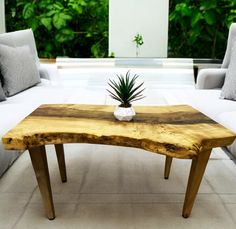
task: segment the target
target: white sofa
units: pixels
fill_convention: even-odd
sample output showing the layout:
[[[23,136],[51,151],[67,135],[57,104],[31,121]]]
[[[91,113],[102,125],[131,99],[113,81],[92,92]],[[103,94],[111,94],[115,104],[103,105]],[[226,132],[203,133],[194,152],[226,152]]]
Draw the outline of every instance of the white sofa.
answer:
[[[218,89],[208,89],[200,88],[202,89],[191,90],[193,89],[185,90],[163,90],[158,94],[162,94],[163,98],[165,98],[167,104],[171,105],[178,104],[187,104],[192,106],[203,113],[222,125],[236,133],[236,123],[235,119],[236,115],[236,101],[220,99],[221,89],[217,88]],[[236,140],[232,145],[227,147],[230,153],[236,158]],[[152,104],[154,103],[149,103]]]
[[[63,97],[60,93],[58,93],[60,89],[58,87],[52,86],[54,74],[51,66],[46,65],[42,66],[44,69],[44,73],[51,77],[51,80],[45,79],[41,79],[42,81],[41,83],[20,93],[19,93],[14,96],[7,98],[7,100],[0,102],[0,163],[0,177],[19,155],[19,152],[8,151],[4,150],[2,145],[1,138],[6,132],[12,128],[21,120],[35,109],[39,104],[44,103],[49,103],[64,102],[67,95],[65,90]]]

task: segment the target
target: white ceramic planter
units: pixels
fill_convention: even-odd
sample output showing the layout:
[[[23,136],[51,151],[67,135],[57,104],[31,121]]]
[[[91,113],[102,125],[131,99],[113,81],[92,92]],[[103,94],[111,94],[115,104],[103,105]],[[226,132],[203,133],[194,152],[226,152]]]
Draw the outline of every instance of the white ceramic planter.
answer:
[[[114,113],[114,115],[116,118],[117,119],[120,121],[128,121],[132,120],[135,115],[135,111],[133,107],[132,106],[127,108],[118,106],[116,106]]]

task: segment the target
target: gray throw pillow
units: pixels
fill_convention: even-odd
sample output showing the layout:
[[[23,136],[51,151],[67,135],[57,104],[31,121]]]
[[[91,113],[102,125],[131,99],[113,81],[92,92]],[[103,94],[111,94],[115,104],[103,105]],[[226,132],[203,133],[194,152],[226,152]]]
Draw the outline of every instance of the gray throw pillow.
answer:
[[[14,47],[10,47],[5,45],[0,45],[0,65],[1,71],[3,78],[3,88],[5,92],[6,96],[11,96],[20,92],[41,82],[40,80],[39,73],[37,67],[30,50],[29,46]]]
[[[222,88],[221,97],[223,99],[236,100],[236,42],[234,42],[233,46],[232,46],[230,62],[226,73],[224,84]]]
[[[39,59],[38,57],[37,50],[35,42],[34,35],[32,29],[27,29],[25,30],[21,30],[12,32],[4,33],[0,34],[0,44],[1,44],[13,47],[17,47],[27,45],[29,46],[34,59],[37,66],[38,68],[40,65]]]
[[[0,102],[6,100],[5,94],[2,88],[1,83],[0,85]]]

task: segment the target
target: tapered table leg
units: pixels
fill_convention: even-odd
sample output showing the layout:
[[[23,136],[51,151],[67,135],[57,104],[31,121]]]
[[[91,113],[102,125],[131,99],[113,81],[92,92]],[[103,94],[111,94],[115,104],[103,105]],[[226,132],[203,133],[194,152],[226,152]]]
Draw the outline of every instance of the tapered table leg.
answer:
[[[197,157],[198,158],[192,159],[192,162],[189,176],[187,188],[185,196],[184,204],[182,212],[182,216],[185,218],[187,218],[190,216],[193,205],[203,176],[205,171],[206,166],[208,162],[208,160],[210,156],[211,150],[204,150],[206,151],[201,151]]]
[[[56,144],[55,147],[58,163],[61,179],[62,182],[66,182],[67,180],[66,167],[65,162],[65,158],[64,153],[63,144]]]
[[[170,178],[169,177],[171,167],[172,161],[173,158],[168,156],[166,156],[165,165],[164,178],[166,179]]]
[[[42,146],[38,147],[29,149],[29,153],[30,155],[32,164],[34,169],[38,184],[40,190],[44,205],[47,217],[51,220],[55,218],[55,214],[53,202],[51,187],[49,174],[47,160],[45,146]]]

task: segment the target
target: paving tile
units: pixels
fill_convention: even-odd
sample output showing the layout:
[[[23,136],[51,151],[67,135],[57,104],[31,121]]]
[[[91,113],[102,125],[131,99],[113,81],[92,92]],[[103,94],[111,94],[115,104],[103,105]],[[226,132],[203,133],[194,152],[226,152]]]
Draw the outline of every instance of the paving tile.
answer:
[[[161,193],[185,193],[191,161],[189,160],[174,160],[169,180],[163,179],[164,163],[165,157],[142,150],[131,148],[107,146],[101,146],[81,145],[80,149],[73,146],[69,147],[65,146],[66,156],[66,160],[69,160],[67,167],[68,177],[68,186],[72,188],[75,194],[81,190],[81,193]],[[56,193],[60,192],[60,189],[68,189],[67,184],[61,184],[60,181],[59,174],[54,153],[48,160],[51,165],[50,166],[52,185],[55,192]],[[207,184],[203,178],[201,187],[199,192],[208,193],[213,191],[211,189]],[[75,151],[78,151],[78,155],[75,155]]]
[[[17,193],[0,193],[0,205],[3,206],[9,204],[13,204],[17,205],[20,204],[24,204],[28,203],[32,196],[32,193],[19,193],[21,194]]]
[[[37,184],[33,169],[27,152],[25,152],[11,167],[4,175],[0,180],[0,193],[31,193],[36,188]]]
[[[214,148],[212,151],[211,155],[210,156],[210,160],[230,160],[229,156],[220,148]]]
[[[73,204],[78,203],[79,194],[68,193],[64,193],[56,194],[58,193],[53,193],[53,200],[55,204],[59,203],[60,204]],[[37,190],[33,195],[31,201],[30,199],[30,203],[37,203],[42,204],[42,200],[41,195],[38,189]]]
[[[82,194],[79,196],[78,203],[83,204],[116,204],[122,203],[122,204],[126,203],[135,204],[150,204],[171,203],[178,203],[183,204],[184,200],[185,194],[177,194],[173,193],[163,194],[148,194],[146,193],[142,194],[138,194],[134,193],[128,194],[118,193],[120,194]],[[205,194],[199,193],[196,198],[196,202],[201,202],[205,203],[214,202],[221,203],[221,198],[216,194]]]
[[[28,203],[31,198],[32,193],[0,193],[0,228],[12,228],[19,218],[24,211]]]
[[[19,204],[12,203],[8,203],[2,204],[0,200],[0,228],[4,229],[8,229],[13,228],[13,227],[18,220],[21,216],[25,209],[25,203],[17,203]]]
[[[134,194],[122,194],[124,193],[111,194],[105,193],[101,194],[86,194],[82,193],[84,194],[80,194],[78,201],[79,204],[128,204],[132,203],[132,198]]]
[[[208,163],[207,168],[205,174],[205,179],[210,186],[211,186],[214,191],[220,194],[233,193],[235,193],[236,187],[236,165],[230,160],[212,160]]]
[[[207,203],[202,203],[196,202],[194,206],[193,212],[189,218],[185,219],[181,216],[182,208],[182,204],[167,203],[169,204],[151,204],[147,205],[143,204],[133,206],[135,228],[139,229],[144,228],[179,228],[183,229],[196,228],[206,229],[211,228],[217,229],[226,228],[235,228],[235,225],[231,217],[222,205],[213,202]]]
[[[30,204],[15,228],[27,228],[35,224],[34,228],[77,228],[138,228],[136,229],[143,228],[227,228],[232,229],[236,226],[232,219],[232,218],[224,208],[218,203],[211,203],[210,204],[202,203],[196,203],[192,215],[187,219],[182,218],[181,214],[182,208],[182,204],[167,203],[169,204],[120,204],[81,204],[77,205],[71,204],[55,204],[57,218],[52,221],[47,220],[42,213],[42,210],[39,204]]]
[[[134,225],[133,210],[131,205],[129,204],[109,204],[111,205],[103,204],[92,205],[86,204],[80,204],[75,214],[78,220],[77,225],[81,228],[111,229],[124,229],[135,229]]]
[[[132,224],[133,220],[132,215],[132,209],[130,205],[85,205],[63,204],[55,204],[56,212],[56,217],[54,220],[50,221],[43,216],[41,207],[37,204],[30,204],[24,214],[19,221],[15,227],[15,228],[19,229],[32,228],[50,228],[79,228],[83,229],[84,228],[94,228],[98,229],[101,228],[103,229],[108,228],[135,228]]]
[[[191,160],[174,159],[169,180],[163,179],[165,157],[139,149],[131,148],[84,144],[69,144],[64,146],[67,167],[68,183],[61,183],[54,146],[47,146],[47,152],[53,195],[57,217],[54,221],[50,221],[45,218],[43,206],[28,153],[22,155],[0,181],[0,216],[1,228],[26,228],[129,228],[205,228],[235,228],[234,216],[236,199],[235,183],[236,179],[236,165],[218,149],[214,152],[217,156],[210,159],[190,218],[182,219],[181,214]]]
[[[76,225],[72,222],[77,219],[74,217],[76,206],[75,204],[55,204],[56,214],[56,218],[53,220],[49,220],[45,217],[44,212],[44,208],[43,210],[42,204],[36,203],[32,203],[27,206],[27,207],[24,213],[18,221],[14,228],[19,229],[32,228],[37,229],[48,228],[46,229],[55,228],[76,228]]]
[[[236,227],[236,204],[234,203],[232,204],[225,204],[225,206],[231,216],[231,217],[235,224],[235,229]]]
[[[231,204],[229,203],[234,204],[236,204],[236,191],[233,193],[223,194],[219,194],[219,196],[224,203]]]

